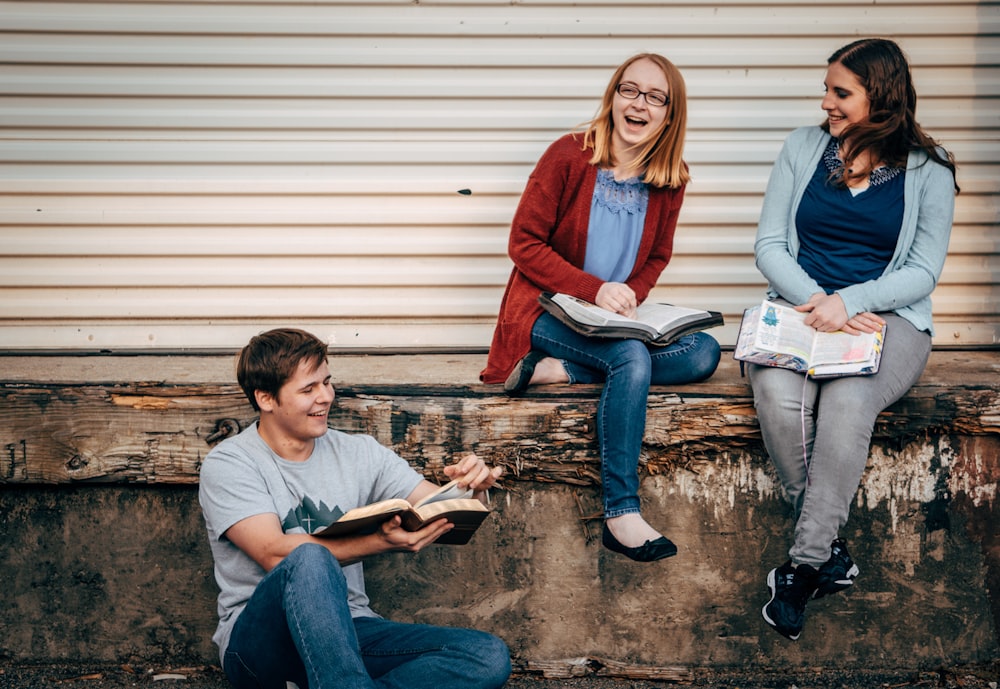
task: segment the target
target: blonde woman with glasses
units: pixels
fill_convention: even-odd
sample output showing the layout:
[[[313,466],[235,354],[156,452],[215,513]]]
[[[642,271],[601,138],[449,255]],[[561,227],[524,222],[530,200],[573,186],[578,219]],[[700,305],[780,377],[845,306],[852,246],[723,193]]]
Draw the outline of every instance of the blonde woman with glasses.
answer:
[[[692,383],[710,377],[718,365],[721,350],[716,340],[703,332],[686,336],[665,347],[652,347],[634,339],[608,339],[579,335],[542,309],[537,299],[543,291],[564,293],[633,318],[671,258],[675,228],[690,173],[682,158],[686,121],[686,90],[680,71],[663,56],[648,53],[636,55],[617,68],[607,86],[598,113],[582,132],[566,134],[549,146],[530,176],[512,223],[508,251],[514,265],[505,291],[482,382],[503,383],[508,394],[521,395],[531,385],[558,383],[602,383],[595,426],[600,450],[604,513],[603,546],[637,561],[650,562],[674,555],[678,548],[641,516],[637,467],[644,430],[649,385]]]

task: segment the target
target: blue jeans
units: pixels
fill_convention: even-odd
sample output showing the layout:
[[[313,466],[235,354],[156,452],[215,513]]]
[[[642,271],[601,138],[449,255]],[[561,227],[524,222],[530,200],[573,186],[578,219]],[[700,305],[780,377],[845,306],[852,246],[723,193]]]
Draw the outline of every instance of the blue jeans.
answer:
[[[888,326],[878,374],[815,380],[786,369],[752,365],[748,369],[757,413],[765,446],[796,516],[794,541],[788,556],[797,564],[823,565],[830,556],[830,545],[847,521],[850,507],[867,464],[874,425],[880,412],[904,395],[920,377],[931,351],[931,337],[894,313],[882,313]]]
[[[562,361],[572,383],[604,383],[597,410],[596,429],[600,451],[605,519],[640,511],[638,463],[645,428],[647,399],[650,385],[674,385],[701,381],[712,375],[720,361],[720,346],[714,338],[701,332],[683,337],[666,347],[650,347],[638,340],[598,338],[578,334],[549,313],[542,313],[532,328],[532,348]]]
[[[287,681],[295,682],[300,689],[368,689],[372,688],[421,689],[498,689],[504,685],[511,671],[509,652],[503,641],[487,633],[474,630],[392,622],[378,617],[351,618],[348,607],[346,581],[338,561],[321,545],[301,544],[261,581],[236,622],[225,654],[224,671],[235,689],[285,689]]]

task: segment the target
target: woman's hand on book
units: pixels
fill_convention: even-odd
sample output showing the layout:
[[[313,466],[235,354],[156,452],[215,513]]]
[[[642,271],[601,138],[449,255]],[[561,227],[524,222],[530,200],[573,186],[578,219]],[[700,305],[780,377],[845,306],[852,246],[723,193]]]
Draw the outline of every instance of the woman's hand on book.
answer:
[[[638,304],[634,291],[626,284],[614,282],[606,282],[599,288],[595,302],[597,306],[629,318],[635,318]]]
[[[804,323],[821,332],[833,332],[839,330],[851,335],[878,332],[886,322],[883,318],[872,312],[861,312],[849,318],[842,298],[836,293],[828,295],[822,293],[818,293],[811,296],[807,303],[794,307],[798,311],[807,313]]]
[[[841,329],[845,332],[852,335],[856,335],[880,331],[885,322],[883,318],[874,313],[868,312],[863,312],[856,315],[849,319]]]
[[[848,315],[842,298],[836,293],[828,295],[823,293],[817,293],[812,295],[806,303],[795,307],[796,310],[807,314],[804,323],[820,332],[833,332],[842,329],[848,320]]]

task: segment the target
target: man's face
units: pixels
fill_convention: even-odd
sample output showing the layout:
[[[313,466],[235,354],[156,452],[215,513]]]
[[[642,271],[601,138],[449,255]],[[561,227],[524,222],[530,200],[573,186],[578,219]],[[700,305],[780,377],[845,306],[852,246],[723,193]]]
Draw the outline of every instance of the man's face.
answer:
[[[258,401],[262,411],[267,413],[267,423],[272,433],[282,436],[285,441],[307,443],[325,434],[328,429],[327,422],[329,411],[335,396],[328,364],[322,360],[317,367],[303,359],[292,377],[280,388],[276,397],[263,393],[258,393]]]

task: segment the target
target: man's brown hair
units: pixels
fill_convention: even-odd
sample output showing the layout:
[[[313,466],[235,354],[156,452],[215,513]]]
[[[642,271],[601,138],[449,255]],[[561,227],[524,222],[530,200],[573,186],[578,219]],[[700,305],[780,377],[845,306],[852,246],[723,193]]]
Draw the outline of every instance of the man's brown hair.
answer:
[[[255,394],[258,389],[276,398],[281,387],[294,375],[302,361],[307,361],[313,368],[328,360],[327,345],[312,334],[302,330],[290,328],[282,328],[268,331],[253,337],[241,351],[237,363],[237,380],[255,411],[260,411]]]

